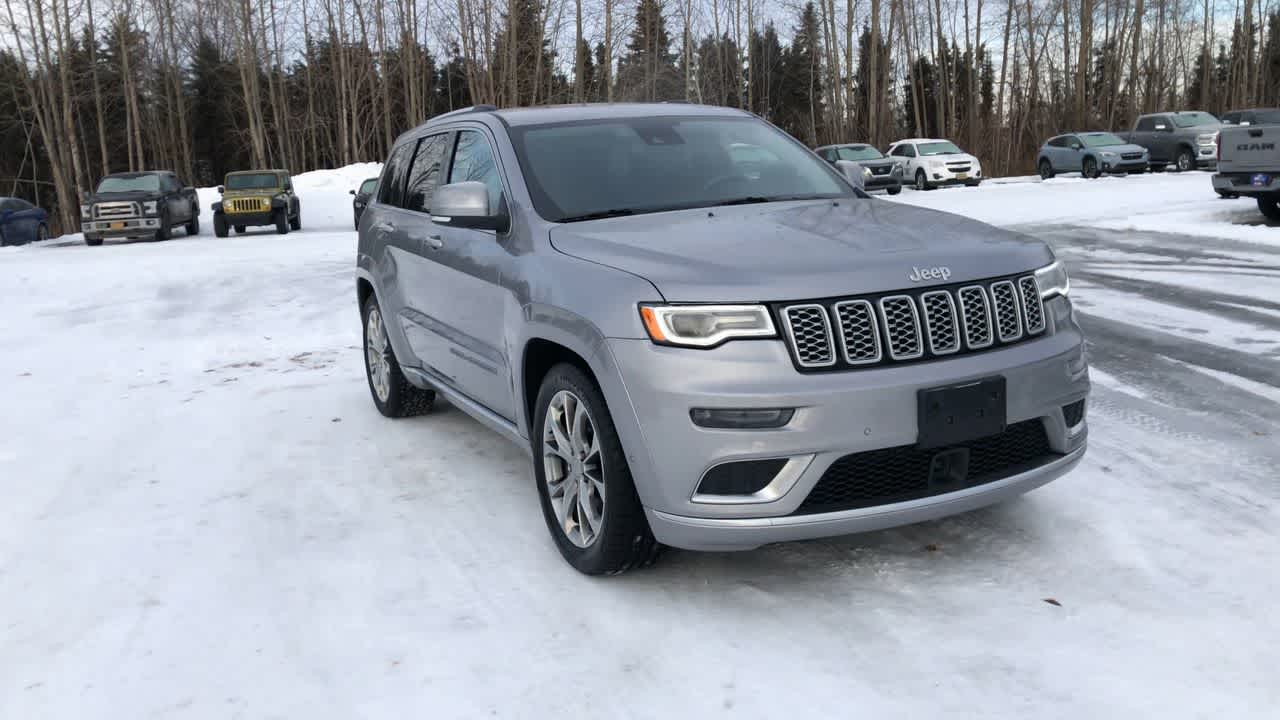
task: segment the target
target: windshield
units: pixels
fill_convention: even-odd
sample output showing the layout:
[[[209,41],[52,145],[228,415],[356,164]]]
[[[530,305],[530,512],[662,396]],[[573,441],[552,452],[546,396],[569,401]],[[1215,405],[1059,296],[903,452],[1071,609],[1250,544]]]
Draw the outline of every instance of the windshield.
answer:
[[[951,142],[947,141],[937,141],[917,144],[918,153],[922,156],[926,156],[950,154],[962,154],[961,150]]]
[[[836,149],[838,160],[856,161],[881,159],[885,156],[875,148],[870,146],[844,146]]]
[[[1122,139],[1110,133],[1092,133],[1090,134],[1083,134],[1079,136],[1086,147],[1103,147],[1127,144]]]
[[[359,192],[361,194],[373,194],[377,184],[377,179],[370,179],[363,182],[360,187]]]
[[[275,173],[253,173],[249,174],[230,175],[226,178],[225,189],[229,190],[274,189],[280,185]]]
[[[1220,123],[1217,117],[1205,112],[1184,112],[1173,115],[1173,121],[1176,126],[1181,128],[1185,128],[1206,125],[1215,125]]]
[[[550,221],[574,221],[606,216],[790,199],[853,197],[857,194],[830,167],[793,140],[764,122],[749,118],[702,118],[644,117],[513,127],[510,134],[537,212]]]
[[[156,175],[144,175],[140,176],[119,176],[103,178],[97,189],[97,193],[150,192],[158,192],[160,188],[160,178]]]

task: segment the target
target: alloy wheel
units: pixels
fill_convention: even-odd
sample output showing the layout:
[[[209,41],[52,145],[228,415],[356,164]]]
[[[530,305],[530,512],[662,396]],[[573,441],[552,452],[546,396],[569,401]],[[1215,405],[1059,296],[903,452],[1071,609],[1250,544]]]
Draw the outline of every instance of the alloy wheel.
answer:
[[[388,345],[388,341],[378,307],[374,306],[369,311],[366,326],[366,357],[370,381],[378,400],[384,403],[388,400],[390,393],[390,376],[391,372]]]
[[[594,422],[587,408],[575,394],[567,390],[561,390],[554,395],[545,414],[542,442],[542,452],[546,487],[558,526],[569,541],[581,548],[591,547],[602,530],[605,505],[605,492],[603,460]]]

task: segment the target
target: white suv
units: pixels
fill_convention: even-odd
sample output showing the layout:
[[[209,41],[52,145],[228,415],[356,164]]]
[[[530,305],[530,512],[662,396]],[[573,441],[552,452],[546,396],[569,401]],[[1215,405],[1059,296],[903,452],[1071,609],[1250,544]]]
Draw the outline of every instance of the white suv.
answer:
[[[916,138],[897,141],[891,145],[887,154],[902,167],[904,182],[913,182],[916,190],[926,190],[948,185],[964,184],[971,186],[978,186],[982,179],[982,168],[977,158],[964,152],[949,140]]]

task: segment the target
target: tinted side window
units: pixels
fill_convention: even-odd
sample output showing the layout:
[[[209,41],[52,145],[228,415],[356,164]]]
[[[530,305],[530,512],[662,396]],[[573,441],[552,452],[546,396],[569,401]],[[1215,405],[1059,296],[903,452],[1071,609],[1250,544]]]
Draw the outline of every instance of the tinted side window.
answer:
[[[443,133],[423,138],[420,142],[406,178],[404,200],[401,206],[410,211],[429,212],[435,188],[440,184],[450,134]]]
[[[17,210],[16,201],[11,199],[4,198],[0,198],[0,211],[11,210]]]
[[[1061,148],[1064,144],[1064,139],[1061,137],[1055,137],[1047,141],[1046,145],[1050,147]]]
[[[1136,128],[1137,131],[1150,131],[1154,129],[1155,123],[1155,118],[1150,117],[1139,118]]]
[[[34,205],[20,198],[15,198],[10,202],[12,203],[11,208],[17,211],[24,211],[34,209]]]
[[[503,190],[502,182],[495,164],[492,148],[482,133],[475,131],[464,131],[459,133],[448,182],[453,183],[468,181],[475,181],[484,183],[488,189],[490,209],[495,211],[500,203]]]
[[[407,143],[395,148],[388,159],[378,186],[378,203],[396,206],[401,205],[403,187],[401,183],[404,168],[407,164],[414,147],[413,143]]]

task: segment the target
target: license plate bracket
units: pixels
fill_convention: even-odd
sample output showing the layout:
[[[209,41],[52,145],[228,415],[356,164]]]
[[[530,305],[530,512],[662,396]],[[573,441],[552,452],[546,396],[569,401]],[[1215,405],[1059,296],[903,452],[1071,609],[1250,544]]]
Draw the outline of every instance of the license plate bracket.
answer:
[[[1007,413],[1006,379],[1001,375],[962,384],[919,390],[917,394],[918,406],[918,433],[917,446],[923,449],[945,447],[1001,433],[1006,429]]]
[[[112,222],[110,226],[112,230],[120,230],[125,229],[126,223],[122,222]]]
[[[966,172],[958,172],[960,173],[956,173],[956,178],[962,180],[968,179],[968,173]]]

